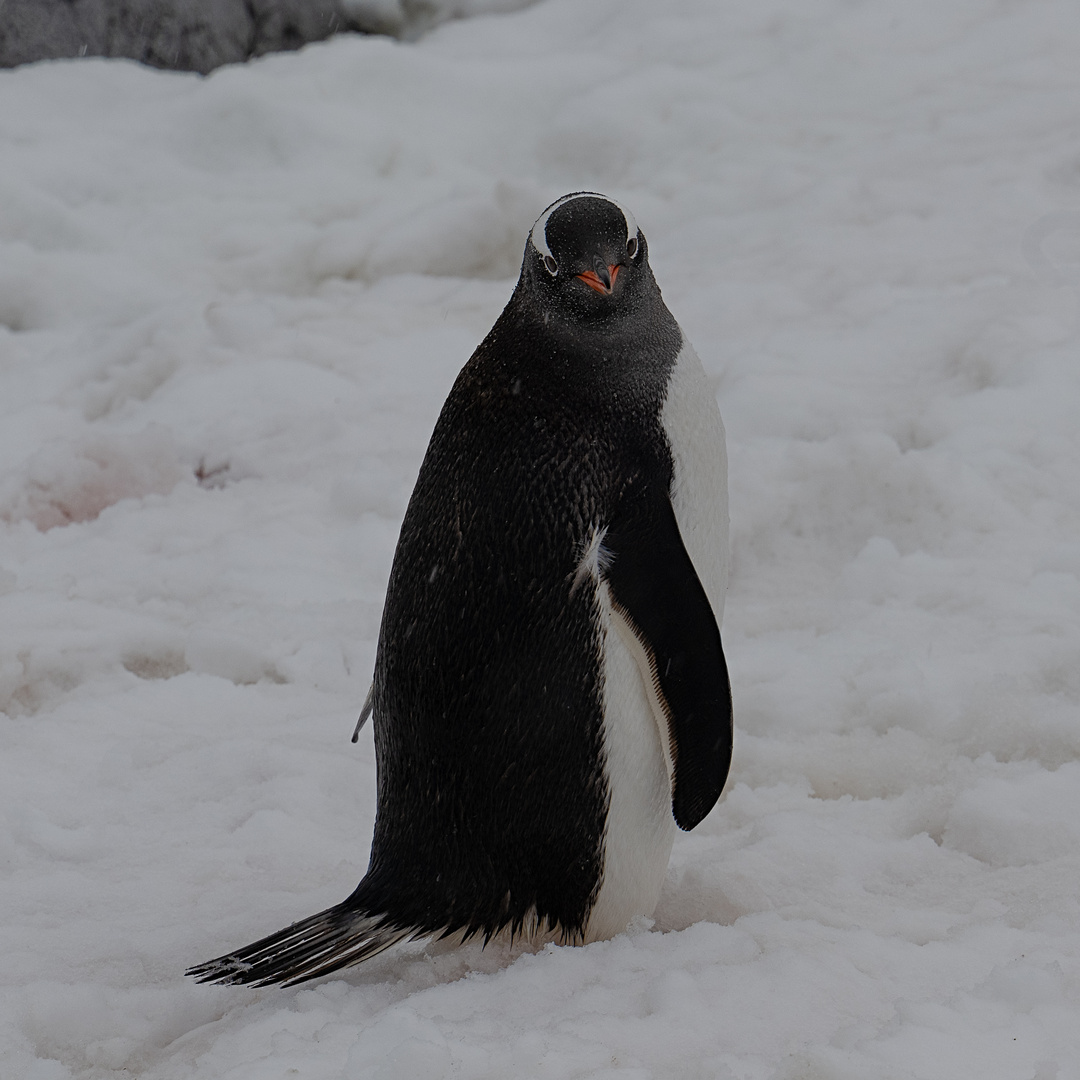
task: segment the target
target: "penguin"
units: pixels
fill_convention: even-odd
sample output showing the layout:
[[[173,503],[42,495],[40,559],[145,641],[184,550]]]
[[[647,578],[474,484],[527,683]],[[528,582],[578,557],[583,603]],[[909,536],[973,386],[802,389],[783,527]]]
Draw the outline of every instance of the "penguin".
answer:
[[[615,200],[594,192],[573,192],[547,206],[529,233],[519,280],[502,314],[457,377],[434,428],[403,522],[386,593],[372,686],[356,729],[372,716],[377,764],[377,812],[368,870],[354,892],[340,904],[186,972],[203,983],[294,985],[366,960],[401,940],[426,937],[580,944],[617,935],[634,917],[652,915],[664,880],[676,826],[692,830],[714,807],[726,782],[732,751],[732,699],[720,631],[728,573],[725,435],[721,417],[698,357],[663,301],[648,261],[648,245],[632,214]]]

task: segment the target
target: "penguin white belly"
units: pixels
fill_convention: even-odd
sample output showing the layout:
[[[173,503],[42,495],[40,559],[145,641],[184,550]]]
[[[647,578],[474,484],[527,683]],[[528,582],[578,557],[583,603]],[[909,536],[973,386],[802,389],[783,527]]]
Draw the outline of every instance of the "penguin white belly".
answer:
[[[585,937],[587,941],[609,938],[623,931],[634,916],[653,914],[668,866],[675,828],[671,807],[671,776],[655,712],[658,706],[643,677],[644,653],[627,624],[612,608],[607,585],[598,586],[603,638],[605,776],[610,797],[604,838],[602,885],[589,917]]]
[[[652,684],[648,658],[632,629],[613,607],[607,585],[597,583],[603,632],[605,772],[610,799],[605,832],[602,884],[586,928],[586,941],[606,938],[622,932],[633,917],[653,914],[665,876],[675,831],[671,802],[673,769],[664,715]],[[728,575],[728,525],[725,434],[719,410],[698,356],[685,340],[669,382],[661,419],[669,442],[674,466],[671,499],[680,534],[704,588],[718,625],[722,618]]]

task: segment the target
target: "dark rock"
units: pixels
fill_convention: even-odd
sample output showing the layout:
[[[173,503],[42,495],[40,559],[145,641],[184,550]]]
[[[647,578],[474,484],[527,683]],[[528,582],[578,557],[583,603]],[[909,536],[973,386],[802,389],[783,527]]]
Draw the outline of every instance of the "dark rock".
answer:
[[[254,31],[250,55],[258,56],[270,52],[297,49],[310,42],[322,40],[340,31],[360,29],[347,16],[339,0],[248,0],[246,6],[251,13],[254,23]]]
[[[321,40],[341,30],[358,28],[345,14],[339,0],[0,0],[0,67],[10,67],[38,60],[90,56],[130,58],[155,67],[206,73],[223,64],[239,62],[270,52],[296,49],[309,42]]]

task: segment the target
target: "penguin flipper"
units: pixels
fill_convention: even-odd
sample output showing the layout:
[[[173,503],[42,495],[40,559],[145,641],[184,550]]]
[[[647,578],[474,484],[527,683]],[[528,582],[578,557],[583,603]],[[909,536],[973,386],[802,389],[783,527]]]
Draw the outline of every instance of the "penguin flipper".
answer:
[[[188,969],[185,973],[201,983],[268,985],[273,984],[294,985],[360,962],[378,954],[397,942],[414,936],[416,931],[389,925],[384,917],[367,915],[343,903],[323,911],[236,951]]]
[[[356,743],[359,738],[359,733],[369,718],[373,710],[374,686],[374,682],[372,682],[367,695],[358,720],[351,738],[351,743]]]
[[[730,684],[717,621],[682,539],[669,495],[641,487],[628,493],[603,538],[603,578],[608,585],[616,615],[626,622],[644,653],[643,674],[653,694],[672,772],[672,811],[677,825],[684,830],[692,829],[709,813],[721,794],[730,766],[733,730]]]

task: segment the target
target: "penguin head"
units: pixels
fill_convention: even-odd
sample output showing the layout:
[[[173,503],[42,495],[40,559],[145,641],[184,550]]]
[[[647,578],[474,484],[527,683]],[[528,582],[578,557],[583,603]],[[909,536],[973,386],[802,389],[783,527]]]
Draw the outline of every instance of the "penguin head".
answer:
[[[648,263],[646,242],[632,214],[614,200],[594,192],[573,192],[555,201],[537,218],[527,242],[519,287],[547,314],[560,314],[575,321],[605,321],[635,311],[642,296],[657,290]]]

